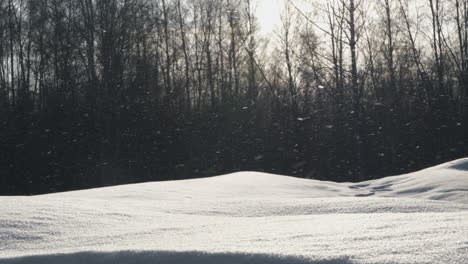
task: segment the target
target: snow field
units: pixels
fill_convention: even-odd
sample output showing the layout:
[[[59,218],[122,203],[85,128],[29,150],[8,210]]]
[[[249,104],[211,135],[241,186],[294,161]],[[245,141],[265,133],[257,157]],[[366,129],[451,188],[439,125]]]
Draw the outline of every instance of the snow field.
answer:
[[[129,185],[31,197],[0,197],[0,263],[143,263],[201,263],[297,264],[334,263],[355,264],[400,263],[441,263],[468,264],[468,159],[462,159],[413,173],[360,183],[333,183],[252,172],[245,172],[204,179]]]

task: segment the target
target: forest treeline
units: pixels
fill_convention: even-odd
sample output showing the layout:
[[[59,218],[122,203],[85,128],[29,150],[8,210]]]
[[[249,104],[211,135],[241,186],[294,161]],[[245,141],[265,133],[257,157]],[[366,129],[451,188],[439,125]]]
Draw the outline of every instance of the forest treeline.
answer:
[[[145,181],[181,179],[209,176],[240,170],[253,170],[335,181],[358,181],[411,171],[441,162],[468,155],[468,15],[467,0],[351,0],[309,1],[308,9],[292,1],[287,1],[276,33],[265,36],[259,28],[253,0],[0,0],[0,194],[34,194]]]

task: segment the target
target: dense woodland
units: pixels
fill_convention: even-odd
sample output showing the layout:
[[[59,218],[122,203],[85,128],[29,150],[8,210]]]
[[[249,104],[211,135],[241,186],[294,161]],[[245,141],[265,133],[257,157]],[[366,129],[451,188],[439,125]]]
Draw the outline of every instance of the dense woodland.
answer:
[[[466,0],[308,0],[307,8],[293,0],[287,2],[275,34],[263,35],[255,17],[256,2],[252,0],[0,0],[0,194],[33,194],[146,181],[182,179],[209,176],[243,170],[253,170],[333,181],[358,181],[407,172],[468,155],[468,9]]]

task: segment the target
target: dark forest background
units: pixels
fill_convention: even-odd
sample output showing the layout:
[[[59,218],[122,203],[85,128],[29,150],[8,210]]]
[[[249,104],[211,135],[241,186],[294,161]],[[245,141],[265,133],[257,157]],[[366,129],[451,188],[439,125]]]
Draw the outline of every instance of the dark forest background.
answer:
[[[245,0],[0,0],[0,194],[34,194],[146,181],[182,179],[209,176],[243,170],[252,170],[334,181],[358,181],[408,172],[468,155],[468,1],[458,0],[336,0],[317,2],[310,11],[295,7],[293,0],[286,5],[277,32],[267,37],[259,30],[255,17],[255,1]]]

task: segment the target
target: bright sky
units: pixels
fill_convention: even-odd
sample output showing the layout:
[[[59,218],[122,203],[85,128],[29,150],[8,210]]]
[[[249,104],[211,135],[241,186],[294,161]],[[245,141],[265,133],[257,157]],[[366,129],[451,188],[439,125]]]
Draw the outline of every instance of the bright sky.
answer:
[[[256,10],[259,26],[260,24],[260,29],[264,34],[268,34],[273,32],[277,28],[280,23],[280,18],[281,14],[284,9],[286,4],[289,0],[257,0]],[[311,7],[307,0],[291,0],[292,3],[297,7],[301,8],[306,13],[310,11]],[[326,3],[327,0],[321,0]],[[320,2],[319,0],[315,2]]]
[[[282,10],[284,6],[285,0],[258,0],[257,9],[258,22],[259,22],[262,32],[267,34],[272,32],[278,24],[280,20],[281,9]]]

